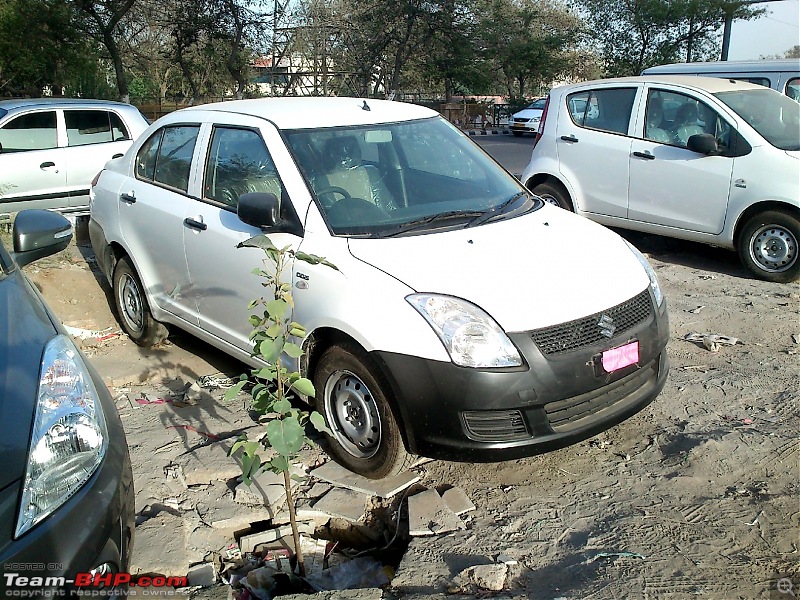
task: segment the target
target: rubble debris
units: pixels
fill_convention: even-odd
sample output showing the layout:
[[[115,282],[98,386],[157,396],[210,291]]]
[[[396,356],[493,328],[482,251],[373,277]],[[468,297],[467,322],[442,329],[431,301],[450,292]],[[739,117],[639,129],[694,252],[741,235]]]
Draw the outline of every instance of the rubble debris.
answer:
[[[65,329],[70,336],[83,340],[87,340],[93,338],[100,338],[113,330],[113,326],[102,330],[92,330],[64,325]]]
[[[269,544],[277,541],[283,538],[292,538],[292,532],[291,525],[277,527],[254,533],[243,535],[239,540],[239,546],[242,552],[253,552],[257,546]],[[302,522],[298,522],[298,528],[299,532],[311,536],[314,532],[314,526],[308,523]]]
[[[737,338],[724,335],[705,333],[698,333],[694,332],[685,335],[683,339],[697,344],[712,352],[718,352],[722,345],[735,345],[738,343],[742,343]]]
[[[476,508],[474,504],[462,489],[458,487],[452,487],[443,492],[442,498],[447,505],[455,514],[460,515],[466,512],[472,511]]]
[[[506,580],[508,575],[508,566],[502,563],[500,564],[488,564],[471,566],[463,570],[456,576],[448,587],[449,593],[460,593],[468,591],[474,585],[483,590],[498,591],[502,591],[505,587]]]
[[[381,563],[372,557],[362,556],[335,566],[318,573],[306,577],[307,581],[312,588],[317,591],[343,590],[350,589],[378,588],[389,583],[389,579]]]
[[[217,579],[216,569],[212,563],[204,563],[202,564],[193,566],[190,569],[187,576],[189,586],[193,587],[197,586],[202,587],[209,587],[215,584]]]
[[[326,493],[322,498],[312,505],[312,508],[325,513],[333,517],[342,518],[352,522],[359,522],[364,516],[366,501],[368,497],[364,494],[349,489],[335,488]]]
[[[228,456],[226,444],[215,444],[198,447],[176,458],[176,462],[180,464],[186,486],[209,484],[215,481],[228,481],[241,475],[241,468],[233,457]]]
[[[197,381],[199,386],[206,389],[227,389],[231,387],[235,384],[234,380],[223,373],[218,373],[214,374],[201,376]]]
[[[631,558],[644,559],[647,557],[639,553],[624,551],[619,552],[600,552],[593,557],[590,562],[592,562],[604,558]]]
[[[451,510],[435,490],[426,490],[408,498],[409,536],[421,536],[436,535],[467,528],[455,512]]]
[[[420,480],[420,476],[412,472],[404,472],[397,476],[379,480],[372,480],[351,472],[335,462],[331,461],[310,472],[310,476],[326,481],[336,486],[346,488],[358,492],[383,498],[389,498],[409,487]]]

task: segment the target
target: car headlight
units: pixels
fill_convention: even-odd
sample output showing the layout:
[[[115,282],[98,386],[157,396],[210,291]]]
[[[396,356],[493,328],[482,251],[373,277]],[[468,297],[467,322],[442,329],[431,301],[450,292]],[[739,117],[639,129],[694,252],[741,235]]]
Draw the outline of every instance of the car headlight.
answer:
[[[71,340],[63,335],[57,335],[46,345],[42,359],[37,402],[20,509],[14,537],[19,537],[67,501],[90,478],[102,461],[107,447],[107,430],[98,395],[83,359]]]
[[[630,249],[639,261],[647,274],[650,281],[650,286],[653,292],[656,303],[659,307],[662,305],[664,298],[656,275],[652,267],[642,253],[629,242],[624,240]]]
[[[520,366],[522,362],[519,352],[505,333],[493,319],[481,309],[465,300],[453,297],[433,294],[411,294],[405,298],[427,321],[441,340],[454,364],[466,367],[484,368]]]

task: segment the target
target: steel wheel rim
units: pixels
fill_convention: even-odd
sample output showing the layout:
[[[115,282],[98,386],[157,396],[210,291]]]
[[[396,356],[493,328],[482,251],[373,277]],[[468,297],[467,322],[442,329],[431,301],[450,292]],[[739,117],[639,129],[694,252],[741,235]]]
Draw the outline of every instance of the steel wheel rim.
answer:
[[[324,408],[331,429],[337,442],[350,454],[356,458],[367,459],[375,455],[381,443],[381,421],[377,405],[371,392],[361,379],[351,372],[340,370],[330,375],[326,381],[324,393]]]
[[[121,276],[119,291],[119,302],[122,312],[122,316],[132,331],[138,333],[143,330],[144,312],[140,290],[134,278],[129,274],[126,273]]]
[[[764,270],[775,273],[783,272],[791,268],[797,260],[797,240],[790,230],[784,227],[776,225],[765,225],[755,231],[751,239],[750,248],[750,254],[755,264]]]
[[[549,194],[538,194],[541,199],[550,204],[559,208],[561,208],[561,205],[557,199],[553,195]]]

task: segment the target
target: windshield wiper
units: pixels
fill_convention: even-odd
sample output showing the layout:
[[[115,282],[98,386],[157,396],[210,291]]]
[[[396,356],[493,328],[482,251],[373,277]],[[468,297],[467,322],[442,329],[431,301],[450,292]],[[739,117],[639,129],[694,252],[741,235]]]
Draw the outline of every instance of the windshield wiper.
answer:
[[[467,224],[466,227],[471,227],[479,225],[489,220],[506,213],[511,206],[522,196],[529,197],[526,191],[520,191],[506,200],[501,204],[486,211],[485,211]]]
[[[411,231],[421,229],[428,225],[456,219],[473,219],[483,215],[484,211],[449,211],[432,215],[411,221],[398,226],[398,228],[390,232],[379,234],[375,237],[393,237]]]

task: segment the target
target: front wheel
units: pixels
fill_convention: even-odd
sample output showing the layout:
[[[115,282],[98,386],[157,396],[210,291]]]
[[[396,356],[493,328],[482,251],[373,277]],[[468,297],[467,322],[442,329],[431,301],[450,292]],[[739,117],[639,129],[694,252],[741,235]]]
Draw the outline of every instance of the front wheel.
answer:
[[[321,356],[314,373],[314,382],[316,393],[316,408],[324,416],[333,436],[326,435],[330,446],[329,450],[337,462],[354,472],[373,479],[379,479],[397,474],[409,465],[412,457],[406,451],[397,420],[387,398],[390,389],[388,384],[364,351],[354,345],[346,344],[327,349]]]
[[[544,201],[568,211],[572,211],[572,205],[568,194],[558,185],[549,182],[545,182],[535,186],[531,191],[536,195],[542,198]]]
[[[798,260],[798,240],[800,240],[800,222],[795,216],[782,211],[765,211],[754,216],[747,221],[738,239],[738,252],[743,265],[757,277],[764,280],[781,283],[792,282],[800,277],[800,260]]]
[[[166,339],[168,331],[165,325],[157,321],[152,317],[143,288],[142,283],[127,257],[123,257],[118,261],[113,274],[113,291],[117,310],[122,327],[133,341],[139,346],[150,347]]]

